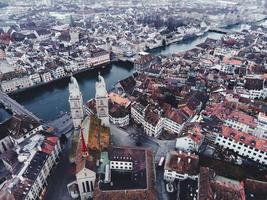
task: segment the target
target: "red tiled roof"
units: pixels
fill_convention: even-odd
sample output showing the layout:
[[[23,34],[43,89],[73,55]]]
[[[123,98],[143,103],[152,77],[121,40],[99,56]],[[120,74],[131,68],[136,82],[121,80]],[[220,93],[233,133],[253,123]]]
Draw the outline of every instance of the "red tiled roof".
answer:
[[[231,138],[237,142],[240,142],[249,146],[255,147],[257,149],[261,150],[265,152],[267,152],[267,140],[263,139],[260,139],[247,133],[242,132],[232,128],[222,125],[221,127],[222,129],[221,134],[227,138]]]

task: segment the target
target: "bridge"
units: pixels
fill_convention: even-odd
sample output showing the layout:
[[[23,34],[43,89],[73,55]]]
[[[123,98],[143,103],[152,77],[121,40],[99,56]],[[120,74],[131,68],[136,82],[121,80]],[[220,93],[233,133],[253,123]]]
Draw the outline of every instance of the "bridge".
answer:
[[[14,113],[20,115],[25,115],[30,117],[39,122],[43,121],[31,112],[26,109],[21,105],[17,102],[11,98],[5,93],[0,90],[0,102],[5,108],[10,110]]]
[[[233,31],[227,29],[219,28],[213,28],[209,29],[210,32],[214,32],[218,33],[227,34],[233,32]]]

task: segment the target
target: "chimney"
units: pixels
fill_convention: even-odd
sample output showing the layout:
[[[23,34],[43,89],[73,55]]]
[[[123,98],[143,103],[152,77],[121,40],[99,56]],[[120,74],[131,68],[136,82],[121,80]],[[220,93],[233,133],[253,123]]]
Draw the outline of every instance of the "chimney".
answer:
[[[190,164],[191,160],[191,158],[188,158],[188,164]]]
[[[179,157],[178,156],[177,163],[178,164],[180,162],[181,158]]]

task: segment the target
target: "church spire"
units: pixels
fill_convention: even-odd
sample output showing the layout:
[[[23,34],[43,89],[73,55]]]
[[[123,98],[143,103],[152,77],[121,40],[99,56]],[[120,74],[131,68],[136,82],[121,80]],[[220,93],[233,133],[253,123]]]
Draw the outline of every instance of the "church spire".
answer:
[[[84,128],[81,128],[80,131],[80,139],[81,147],[82,155],[85,157],[89,156],[88,155],[88,153],[84,138],[83,132]]]

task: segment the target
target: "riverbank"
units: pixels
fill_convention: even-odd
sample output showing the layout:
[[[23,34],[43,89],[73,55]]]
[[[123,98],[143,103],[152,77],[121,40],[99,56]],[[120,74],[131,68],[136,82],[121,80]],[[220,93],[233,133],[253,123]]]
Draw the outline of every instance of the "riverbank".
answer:
[[[69,92],[68,90],[69,78],[66,78],[59,81],[53,82],[52,84],[44,85],[40,87],[34,88],[29,89],[22,92],[15,93],[10,96],[27,109],[31,111],[39,117],[45,121],[51,121],[55,119],[59,116],[61,112],[69,112],[69,106],[68,102]],[[118,81],[127,77],[133,73],[133,66],[126,63],[115,62],[115,63],[110,64],[110,66],[103,69],[99,68],[95,70],[87,71],[75,75],[80,87],[81,93],[82,91],[84,101],[93,98],[95,95],[95,83],[98,76],[98,72],[101,72],[101,74],[105,79],[108,90],[112,89],[114,84]]]
[[[35,114],[41,118],[46,121],[51,121],[57,118],[60,112],[69,112],[68,95],[69,97],[68,87],[69,79],[65,79],[42,87],[42,89],[36,88],[28,90],[15,94],[11,95],[15,100],[21,104],[27,109],[31,111]],[[111,64],[111,67],[106,68],[92,71],[88,71],[75,75],[79,84],[81,92],[83,96],[84,101],[95,97],[95,83],[97,79],[98,72],[100,71],[106,82],[107,90],[111,90],[116,82],[120,80],[132,75],[134,70],[132,64],[128,62],[118,62],[116,61]],[[225,34],[221,34],[212,32],[208,32],[202,36],[193,39],[189,39],[185,41],[181,41],[164,47],[158,47],[148,52],[156,56],[159,55],[167,56],[179,52],[183,52],[189,50],[193,48],[197,45],[205,41],[208,38],[219,39]]]
[[[53,79],[53,80],[46,82],[41,82],[37,84],[33,85],[29,87],[18,89],[14,91],[10,92],[7,92],[8,95],[12,95],[23,92],[27,90],[29,90],[37,88],[41,88],[46,85],[47,85],[61,81],[65,79],[69,79],[72,76],[78,75],[85,72],[90,71],[98,70],[102,68],[103,69],[111,66],[111,63],[106,63],[108,64],[105,64],[93,67],[94,68],[88,68],[73,72],[69,73],[62,77]]]

